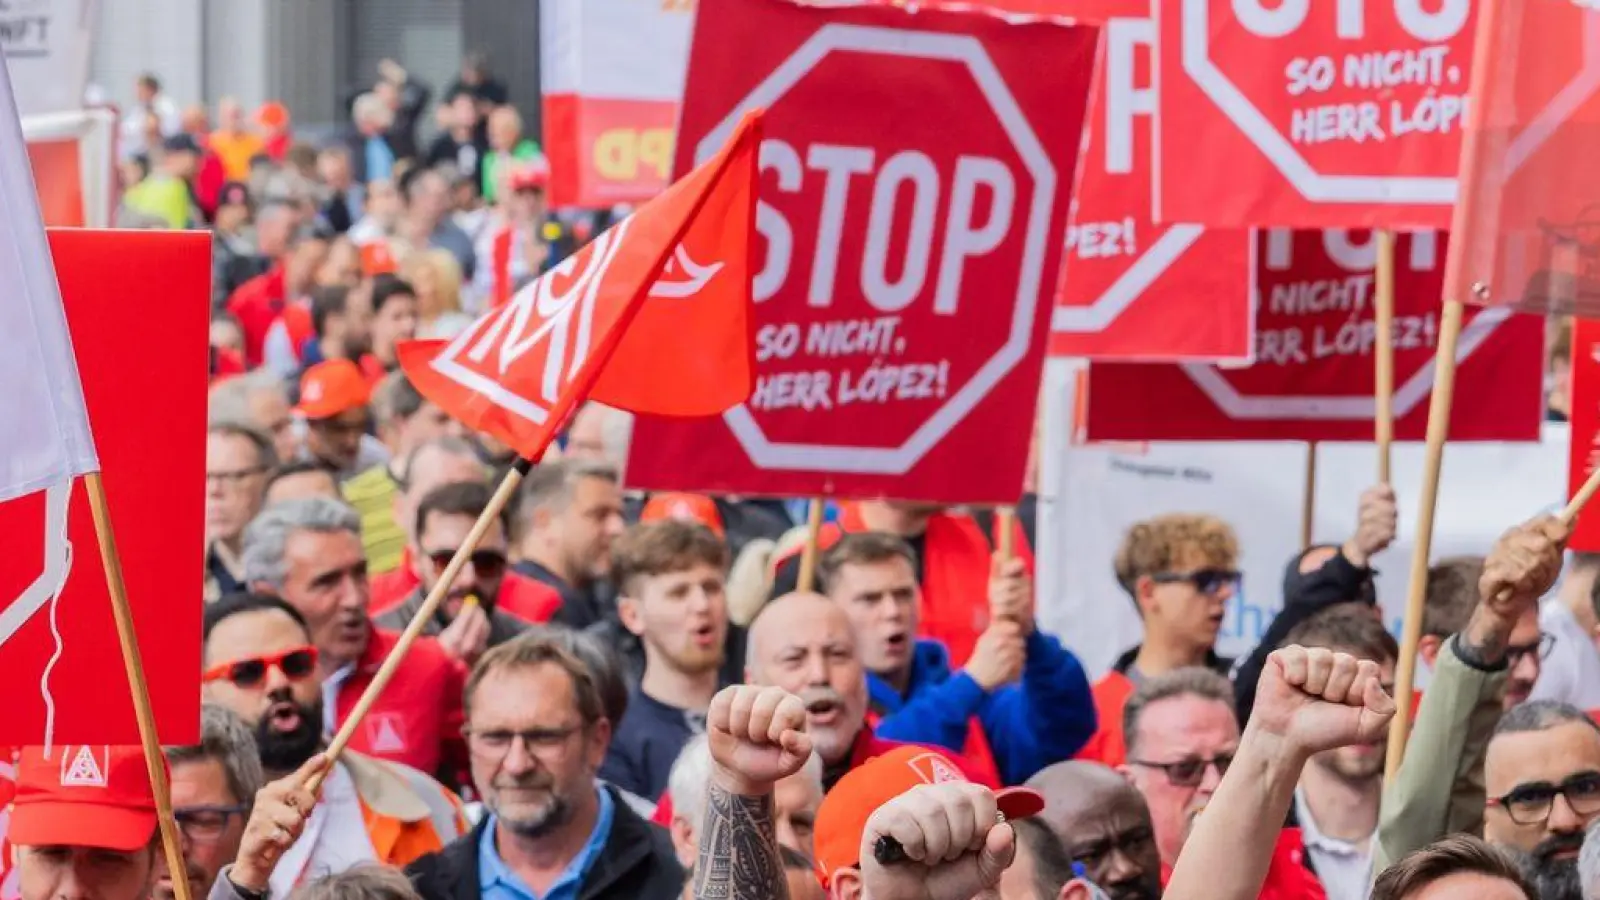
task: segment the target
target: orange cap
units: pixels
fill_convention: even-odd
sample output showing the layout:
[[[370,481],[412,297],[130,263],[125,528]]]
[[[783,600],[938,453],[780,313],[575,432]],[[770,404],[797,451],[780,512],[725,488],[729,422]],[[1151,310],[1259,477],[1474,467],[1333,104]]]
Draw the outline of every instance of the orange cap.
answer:
[[[398,271],[398,263],[387,241],[379,240],[360,246],[360,262],[363,275],[370,277],[382,274],[390,274]]]
[[[370,398],[370,385],[357,364],[349,360],[335,359],[312,365],[302,376],[300,388],[300,401],[295,410],[311,420],[320,420],[332,418],[352,409],[366,406]]]
[[[289,113],[285,105],[277,101],[269,101],[262,104],[257,110],[256,119],[259,125],[268,128],[282,128],[287,126],[290,120]]]
[[[815,863],[818,875],[825,887],[829,885],[833,874],[840,869],[857,865],[868,818],[882,805],[919,785],[969,781],[949,757],[935,750],[915,745],[906,745],[869,760],[845,774],[826,795],[817,813],[814,829]],[[1018,787],[994,792],[999,810],[1005,820],[1031,817],[1043,810],[1045,803],[1042,795],[1030,789]]]
[[[649,498],[640,513],[640,522],[651,522],[671,519],[698,523],[707,527],[719,537],[725,537],[725,530],[721,515],[713,499],[703,495],[684,493],[657,493]]]
[[[7,838],[19,846],[81,846],[128,852],[148,846],[155,832],[157,820],[156,804],[143,754],[138,746],[58,745],[47,758],[42,747],[24,747],[18,766],[15,798]]]

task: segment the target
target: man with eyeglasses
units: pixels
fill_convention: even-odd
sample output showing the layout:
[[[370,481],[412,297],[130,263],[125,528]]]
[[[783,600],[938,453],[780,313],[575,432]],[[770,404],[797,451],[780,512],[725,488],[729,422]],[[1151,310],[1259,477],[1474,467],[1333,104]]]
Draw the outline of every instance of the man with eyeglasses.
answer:
[[[265,781],[253,733],[238,715],[220,706],[208,703],[202,707],[199,745],[167,748],[173,813],[180,832],[190,898],[205,898],[222,868],[237,858],[255,797]],[[163,855],[157,857],[156,880],[152,892],[153,900],[173,900],[177,896]]]
[[[1123,708],[1137,687],[1149,679],[1183,667],[1204,667],[1226,677],[1234,662],[1215,653],[1215,644],[1227,607],[1239,588],[1238,541],[1230,525],[1210,515],[1176,513],[1137,523],[1129,529],[1113,561],[1117,579],[1134,603],[1144,627],[1144,641],[1123,654],[1093,689],[1098,718],[1098,730],[1078,754],[1078,758],[1119,767],[1127,757],[1123,727]]]
[[[1431,670],[1438,666],[1440,654],[1448,637],[1465,631],[1479,602],[1479,584],[1485,568],[1485,558],[1476,556],[1459,556],[1438,561],[1430,568],[1424,606],[1423,635],[1419,644],[1419,655]],[[1507,710],[1529,699],[1542,672],[1543,662],[1554,646],[1555,637],[1542,631],[1539,608],[1536,604],[1523,610],[1510,623],[1505,650],[1506,672],[1502,708]]]
[[[1210,802],[1239,749],[1241,734],[1234,708],[1235,698],[1231,683],[1221,675],[1203,667],[1185,667],[1145,680],[1128,700],[1123,713],[1128,755],[1122,771],[1148,803],[1156,846],[1164,870],[1163,883],[1176,862],[1194,824]],[[1326,894],[1315,876],[1297,861],[1305,854],[1298,828],[1282,830],[1267,875],[1264,896],[1291,897],[1300,900],[1320,900]]]
[[[376,627],[370,619],[366,563],[357,513],[336,499],[317,497],[267,507],[247,529],[244,556],[247,576],[252,590],[279,597],[305,618],[317,656],[317,679],[322,697],[315,733],[333,733],[351,711],[398,640],[398,633]],[[353,749],[441,775],[452,785],[465,767],[465,749],[459,734],[461,689],[466,669],[433,638],[422,636],[409,649],[387,690],[381,693],[350,741]]]
[[[262,508],[267,474],[278,462],[270,441],[265,435],[246,425],[229,423],[215,423],[209,426],[206,445],[205,508],[206,567],[205,594],[208,601],[245,588],[241,554],[245,528]]]
[[[1099,886],[1110,900],[1161,900],[1161,858],[1157,849],[1150,810],[1143,796],[1124,776],[1103,765],[1082,761],[1068,761],[1045,768],[1028,780],[1027,786],[1040,792],[1047,802],[1039,820],[1049,826],[1064,846],[1067,856],[1088,880]]]
[[[676,900],[685,876],[666,831],[644,820],[611,788],[596,781],[612,733],[594,673],[556,637],[533,630],[486,652],[474,667],[466,687],[467,736],[473,778],[488,813],[470,834],[409,866],[407,872],[424,900],[523,900],[530,897],[581,897],[585,900]]]
[[[283,779],[301,769],[325,747],[322,729],[322,684],[318,666],[319,655],[306,621],[296,609],[278,598],[257,594],[235,594],[208,606],[204,616],[202,692],[205,700],[231,710],[253,728],[265,779]],[[346,750],[329,771],[302,831],[270,869],[269,884],[236,882],[246,890],[283,897],[304,880],[369,862],[404,865],[449,843],[466,830],[459,799],[430,777],[410,767]]]
[[[446,653],[470,666],[489,647],[503,643],[525,630],[530,623],[497,607],[496,603],[507,568],[507,524],[510,516],[504,510],[484,535],[467,563],[463,565],[433,617],[428,621],[423,633],[435,636]],[[420,585],[399,605],[373,619],[378,627],[398,632],[405,629],[418,612],[491,499],[491,489],[480,481],[445,484],[424,496],[416,511],[411,560]]]
[[[1533,701],[1512,709],[1501,719],[1488,746],[1484,774],[1486,792],[1485,839],[1512,854],[1543,900],[1585,900],[1577,863],[1588,825],[1600,818],[1600,727],[1577,707],[1551,701]]]

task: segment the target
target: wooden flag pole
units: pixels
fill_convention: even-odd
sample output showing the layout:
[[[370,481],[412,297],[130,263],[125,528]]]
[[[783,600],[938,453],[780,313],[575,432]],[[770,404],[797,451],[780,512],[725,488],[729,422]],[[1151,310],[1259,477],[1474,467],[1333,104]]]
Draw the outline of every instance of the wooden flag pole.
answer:
[[[1315,499],[1317,478],[1318,442],[1312,441],[1307,444],[1307,458],[1304,482],[1304,491],[1301,526],[1301,548],[1310,548],[1314,529]]]
[[[1002,562],[1008,562],[1015,557],[1015,530],[1016,526],[1015,507],[1011,506],[1003,506],[996,509],[996,527],[999,532],[997,539],[997,550]]]
[[[1375,305],[1375,438],[1378,454],[1378,483],[1390,484],[1393,435],[1394,354],[1395,264],[1396,237],[1393,231],[1383,229],[1376,232],[1377,252],[1374,301]]]
[[[492,496],[489,503],[447,565],[400,637],[331,741],[326,751],[330,764],[342,753],[354,735],[355,730],[395,674],[410,648],[430,623],[460,572],[513,497],[524,476],[530,471],[533,464],[530,460],[519,456]],[[323,774],[314,777],[307,783],[307,790],[316,795],[328,770],[324,769]]]
[[[818,554],[818,548],[824,508],[824,501],[821,496],[811,498],[808,505],[807,530],[805,542],[800,560],[796,588],[797,592],[811,592],[815,585],[815,573]]]
[[[176,900],[191,900],[179,832],[172,811],[170,788],[133,619],[101,474],[93,471],[84,477],[122,655],[129,682],[145,759],[158,814],[157,822]]]
[[[1444,303],[1435,360],[1435,374],[1428,419],[1422,488],[1418,504],[1418,522],[1411,563],[1409,583],[1395,683],[1396,714],[1389,731],[1386,762],[1385,783],[1392,782],[1401,762],[1409,731],[1417,652],[1420,641],[1423,609],[1430,563],[1431,545],[1444,447],[1447,439],[1452,408],[1457,349],[1465,308],[1460,301],[1447,299]]]

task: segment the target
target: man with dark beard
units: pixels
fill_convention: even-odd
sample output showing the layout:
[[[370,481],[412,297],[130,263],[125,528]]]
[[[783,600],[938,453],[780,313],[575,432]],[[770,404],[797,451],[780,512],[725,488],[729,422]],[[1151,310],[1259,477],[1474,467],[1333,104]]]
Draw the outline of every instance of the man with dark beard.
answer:
[[[424,900],[512,900],[531,897],[581,897],[585,900],[676,900],[685,877],[666,831],[641,819],[611,787],[599,784],[596,777],[612,734],[594,673],[555,636],[538,629],[488,650],[479,660],[468,679],[465,700],[472,778],[488,813],[471,834],[409,866],[407,871]]]
[[[1542,900],[1585,900],[1577,865],[1587,826],[1600,818],[1600,728],[1578,708],[1550,701],[1532,701],[1513,708],[1502,717],[1488,746],[1484,772],[1487,795],[1485,838],[1513,855]]]
[[[232,594],[205,608],[202,687],[204,699],[234,712],[254,729],[265,777],[273,781],[296,771],[324,746],[322,680],[307,621],[294,607],[275,597],[259,594]],[[398,763],[374,759],[347,749],[325,779],[319,800],[302,833],[273,868],[270,882],[271,896],[284,897],[307,875],[338,872],[369,861],[401,866],[452,841],[465,830],[459,800],[427,775]]]

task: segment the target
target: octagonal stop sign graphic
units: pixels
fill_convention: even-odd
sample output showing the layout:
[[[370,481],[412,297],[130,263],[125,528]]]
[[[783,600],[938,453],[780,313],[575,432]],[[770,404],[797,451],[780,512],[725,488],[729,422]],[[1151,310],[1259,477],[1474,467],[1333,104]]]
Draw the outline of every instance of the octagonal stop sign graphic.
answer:
[[[1475,2],[1462,0],[1167,0],[1156,4],[1160,36],[1160,164],[1155,210],[1157,220],[1227,226],[1448,228],[1470,76]]]
[[[985,14],[867,5],[823,8],[779,0],[708,0],[698,11],[676,167],[683,172],[714,149],[748,108],[766,108],[757,226],[761,257],[754,280],[758,382],[752,399],[715,420],[642,420],[636,425],[627,481],[641,488],[789,495],[894,496],[944,502],[1012,502],[1020,493],[1081,128],[1095,56],[1096,29],[1048,21],[1016,23]]]

